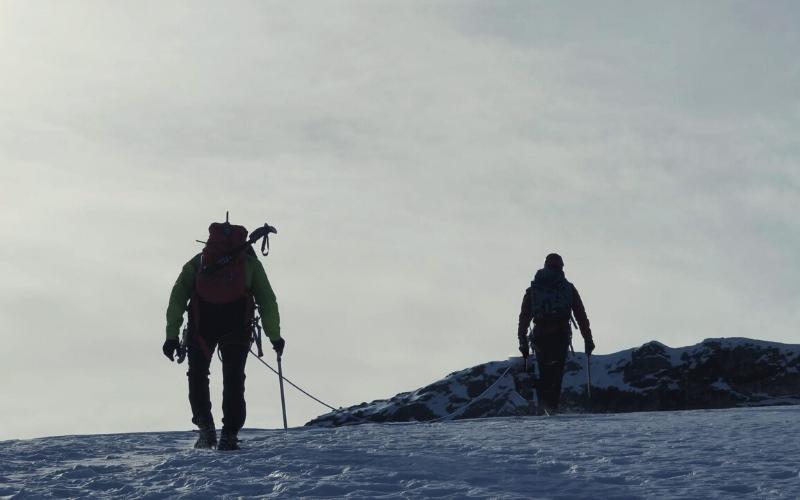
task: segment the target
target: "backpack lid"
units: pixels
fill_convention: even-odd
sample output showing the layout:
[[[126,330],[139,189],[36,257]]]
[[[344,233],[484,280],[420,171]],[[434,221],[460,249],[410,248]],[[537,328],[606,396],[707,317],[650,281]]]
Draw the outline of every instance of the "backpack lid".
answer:
[[[234,225],[226,222],[224,223],[212,223],[209,227],[209,236],[203,251],[203,263],[207,265],[215,261],[221,257],[244,245],[247,241],[248,232],[245,227],[238,225]]]
[[[241,251],[247,242],[247,230],[242,226],[234,225],[227,223],[212,223],[209,227],[209,237],[201,255],[201,265],[195,283],[195,289],[199,297],[205,301],[216,304],[231,303],[247,295],[245,262],[245,254]],[[219,264],[221,259],[223,263]]]

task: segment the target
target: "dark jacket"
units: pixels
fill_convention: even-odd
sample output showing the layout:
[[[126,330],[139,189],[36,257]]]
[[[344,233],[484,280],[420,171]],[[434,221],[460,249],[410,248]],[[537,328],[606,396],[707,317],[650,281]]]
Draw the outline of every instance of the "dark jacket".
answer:
[[[518,338],[521,345],[527,345],[528,341],[526,337],[528,327],[533,318],[533,296],[534,292],[532,287],[528,287],[523,298],[519,316],[518,331]],[[570,283],[573,292],[572,303],[572,310],[582,336],[585,340],[592,339],[591,333],[590,323],[580,296],[578,290]]]

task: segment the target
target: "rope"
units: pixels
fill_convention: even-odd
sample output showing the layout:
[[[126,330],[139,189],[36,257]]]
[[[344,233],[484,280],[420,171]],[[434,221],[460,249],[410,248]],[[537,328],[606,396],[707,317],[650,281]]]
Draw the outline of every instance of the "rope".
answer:
[[[451,419],[457,414],[471,405],[476,401],[480,399],[499,383],[509,372],[513,367],[513,363],[509,363],[509,365],[503,373],[490,386],[477,396],[449,414],[435,419],[418,422],[390,422],[394,425],[405,424],[428,423],[434,423]],[[367,418],[357,416],[351,413],[348,417],[364,423],[381,423]],[[340,408],[333,411],[341,411],[344,409]]]
[[[442,417],[431,420],[425,421],[427,423],[434,423],[454,418],[456,415],[470,406],[475,402],[479,400],[498,384],[509,372],[513,366],[513,363],[509,363],[509,365],[506,369],[493,383],[477,396],[472,399],[454,411]],[[309,398],[334,411],[342,410],[342,408],[336,408],[326,403],[314,396],[295,384],[290,380],[284,376],[283,380]],[[271,370],[275,374],[280,376],[279,372],[254,353],[251,347],[250,352],[258,361]],[[371,420],[353,415],[349,415],[353,418],[371,423]]]
[[[301,388],[284,376],[283,379],[285,381],[290,385],[305,395],[317,402],[331,409],[332,410],[336,411],[337,409],[330,405],[322,401]],[[257,360],[268,368],[277,375],[281,376],[277,370],[276,370],[262,359],[258,357],[253,351],[251,347],[250,352]]]
[[[425,421],[428,423],[433,423],[446,420],[449,420],[456,416],[458,413],[470,406],[476,401],[480,399],[493,388],[506,376],[513,366],[513,363],[509,362],[509,365],[506,369],[495,381],[495,382],[486,389],[480,394],[466,403],[449,414],[439,418],[431,420]]]

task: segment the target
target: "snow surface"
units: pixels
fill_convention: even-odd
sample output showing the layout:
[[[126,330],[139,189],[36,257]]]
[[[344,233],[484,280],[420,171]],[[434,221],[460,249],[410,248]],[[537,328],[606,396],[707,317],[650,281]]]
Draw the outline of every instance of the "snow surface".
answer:
[[[2,442],[0,449],[0,498],[66,497],[189,498],[280,497],[345,497],[384,498],[417,497],[573,498],[800,498],[800,406],[696,411],[499,418],[413,424],[370,424],[332,428],[303,427],[288,430],[243,430],[243,449],[237,453],[191,449],[195,434],[187,432],[56,437]]]

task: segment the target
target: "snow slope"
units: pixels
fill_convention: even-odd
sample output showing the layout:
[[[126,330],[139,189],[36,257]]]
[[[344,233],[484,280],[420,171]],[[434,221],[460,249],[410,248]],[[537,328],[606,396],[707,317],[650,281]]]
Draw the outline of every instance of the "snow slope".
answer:
[[[372,424],[331,428],[309,427],[281,430],[244,430],[243,451],[225,452],[192,450],[193,432],[55,437],[2,443],[0,450],[0,498],[74,497],[129,498],[342,497],[371,498],[430,497],[555,498],[800,498],[800,406],[544,417],[513,417],[412,424]]]

